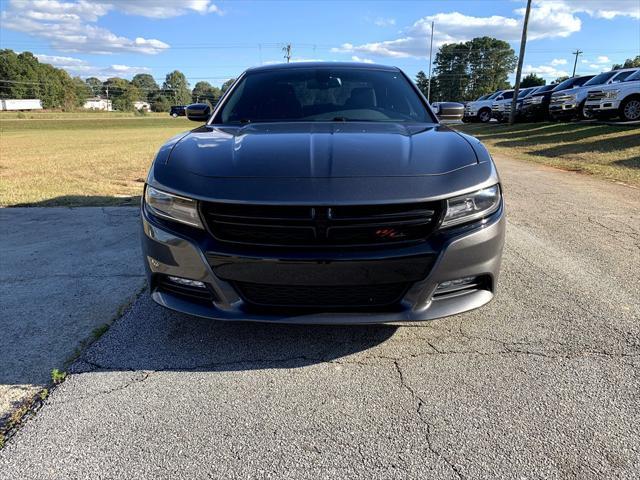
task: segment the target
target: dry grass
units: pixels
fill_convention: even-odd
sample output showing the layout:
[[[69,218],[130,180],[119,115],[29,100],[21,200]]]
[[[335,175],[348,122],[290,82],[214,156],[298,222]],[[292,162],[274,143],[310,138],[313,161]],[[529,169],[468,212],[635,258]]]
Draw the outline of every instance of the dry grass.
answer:
[[[58,114],[65,117],[53,119],[5,119],[0,115],[0,206],[51,206],[58,205],[69,206],[116,205],[137,203],[147,171],[159,146],[172,136],[197,125],[183,118],[173,119],[167,116],[159,116],[121,118],[102,114],[94,115]]]
[[[568,170],[591,174],[604,178],[633,185],[640,186],[640,126],[616,126],[587,123],[538,123],[536,124],[517,124],[513,126],[498,124],[468,124],[454,127],[478,138],[496,155],[536,162]]]

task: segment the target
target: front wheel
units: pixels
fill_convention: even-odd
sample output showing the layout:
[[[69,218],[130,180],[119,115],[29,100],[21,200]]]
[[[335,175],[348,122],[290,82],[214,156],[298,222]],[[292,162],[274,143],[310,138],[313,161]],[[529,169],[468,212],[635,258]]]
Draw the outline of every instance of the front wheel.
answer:
[[[484,109],[486,110],[481,110],[478,114],[478,118],[480,122],[484,123],[488,123],[491,119],[491,112],[492,111]]]
[[[585,109],[585,104],[586,100],[582,102],[581,102],[577,109],[577,120],[585,120],[591,118],[591,114],[587,111]]]
[[[635,121],[640,120],[640,98],[636,97],[632,97],[634,98],[625,99],[622,103],[620,107],[620,117],[625,121]]]

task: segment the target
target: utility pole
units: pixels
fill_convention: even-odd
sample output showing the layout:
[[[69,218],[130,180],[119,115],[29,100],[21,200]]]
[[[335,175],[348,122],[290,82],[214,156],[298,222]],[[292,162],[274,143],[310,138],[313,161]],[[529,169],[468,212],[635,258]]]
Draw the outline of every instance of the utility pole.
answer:
[[[525,53],[527,33],[528,24],[531,6],[531,0],[527,0],[526,12],[525,14],[522,33],[516,76],[510,114],[509,119],[509,124],[512,125],[515,121],[517,99],[519,92],[523,62]]]
[[[432,53],[433,43],[434,25],[434,21],[432,21],[431,30],[431,37],[429,55],[429,68],[428,81],[427,100],[429,104],[430,102],[431,80],[432,72]]]
[[[575,76],[578,58],[582,53],[585,53],[577,48],[576,51],[571,53],[574,55],[575,55],[575,59],[574,64],[572,77]]]
[[[286,58],[288,64],[289,62],[290,64],[291,54],[291,44],[289,43],[282,48],[283,53],[284,51],[285,53],[284,58]]]

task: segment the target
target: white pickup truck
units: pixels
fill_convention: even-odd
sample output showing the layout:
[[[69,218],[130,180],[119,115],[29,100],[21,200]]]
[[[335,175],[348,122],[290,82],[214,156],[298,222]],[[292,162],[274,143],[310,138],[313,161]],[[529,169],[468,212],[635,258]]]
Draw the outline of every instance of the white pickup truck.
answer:
[[[616,83],[589,90],[585,104],[585,111],[598,118],[608,118],[619,117],[625,121],[636,121],[640,120],[640,69],[623,81]]]
[[[494,99],[503,93],[503,89],[492,94],[483,96],[476,100],[465,104],[463,121],[468,122],[479,121],[483,123],[486,123],[490,121],[492,117],[492,104]]]

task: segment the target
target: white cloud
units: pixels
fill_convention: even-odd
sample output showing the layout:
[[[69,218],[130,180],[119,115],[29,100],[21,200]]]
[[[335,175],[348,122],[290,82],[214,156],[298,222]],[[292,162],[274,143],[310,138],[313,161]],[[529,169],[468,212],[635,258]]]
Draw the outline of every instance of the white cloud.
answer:
[[[351,60],[354,62],[358,62],[371,64],[374,63],[373,60],[366,58],[362,58],[355,55],[351,57]]]
[[[195,12],[201,14],[215,13],[222,14],[221,10],[209,0],[185,0],[174,2],[164,0],[121,0],[110,2],[104,1],[115,9],[127,14],[155,18],[169,18],[184,15],[191,12]]]
[[[598,56],[596,60],[596,63],[601,64],[606,64],[611,62],[611,60],[606,56]]]
[[[550,6],[556,10],[563,10],[570,13],[585,13],[593,17],[607,19],[611,20],[619,16],[623,16],[640,19],[640,3],[636,0],[606,0],[600,1],[596,0],[592,1],[578,0],[535,0],[534,3],[538,6],[546,5]]]
[[[393,26],[397,23],[395,18],[390,18],[378,17],[373,20],[374,25],[381,27],[386,27]]]
[[[102,80],[115,76],[123,78],[130,78],[136,74],[141,73],[150,73],[151,69],[147,67],[142,67],[117,64],[106,66],[95,66],[84,60],[72,57],[41,54],[34,54],[40,62],[50,64],[58,68],[65,69],[71,76],[79,76],[84,78],[91,77],[96,77]]]
[[[62,51],[105,54],[121,52],[133,52],[147,54],[157,54],[168,48],[169,44],[157,39],[149,39],[141,37],[131,38],[120,36],[96,24],[99,19],[111,11],[119,11],[126,14],[155,18],[169,18],[193,12],[201,14],[215,13],[222,14],[221,10],[209,0],[184,0],[180,2],[171,2],[159,0],[99,0],[91,2],[87,0],[66,1],[54,0],[10,0],[5,9],[0,14],[0,27],[23,32],[49,41],[53,47]]]
[[[566,71],[557,69],[551,65],[541,65],[537,66],[527,65],[523,67],[523,71],[524,75],[533,73],[547,79],[553,80],[559,77],[568,76],[570,74]]]
[[[553,59],[550,63],[552,66],[565,65],[567,64],[567,60],[565,59]]]
[[[438,47],[446,43],[464,42],[475,37],[490,35],[513,43],[520,39],[524,9],[517,9],[514,17],[497,16],[479,17],[466,15],[458,12],[441,13],[421,18],[408,28],[404,29],[400,38],[357,45],[346,43],[331,50],[336,53],[363,53],[395,58],[412,57],[426,57],[428,53],[429,40],[431,32],[431,23],[435,21],[434,38],[434,45]],[[581,20],[562,7],[546,4],[541,4],[533,8],[530,15],[528,35],[529,40],[558,37],[567,37],[581,29]]]

